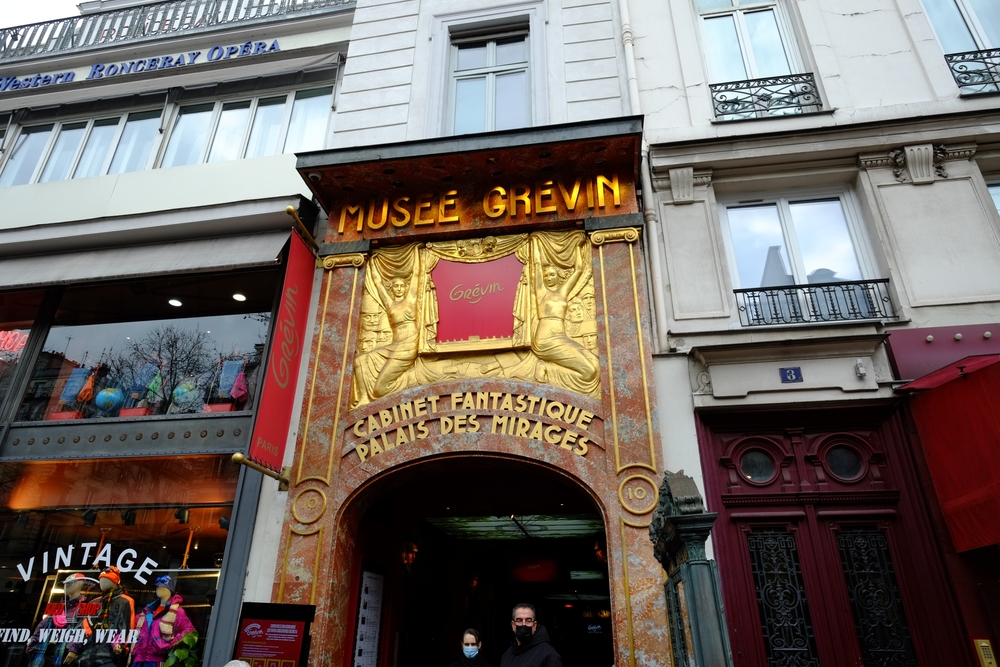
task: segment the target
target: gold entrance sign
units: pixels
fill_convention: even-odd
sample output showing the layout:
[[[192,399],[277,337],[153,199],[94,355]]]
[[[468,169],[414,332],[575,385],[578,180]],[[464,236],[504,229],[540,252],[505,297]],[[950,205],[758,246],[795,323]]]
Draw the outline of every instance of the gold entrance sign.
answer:
[[[463,227],[463,222],[471,223],[484,217],[499,225],[518,220],[544,221],[548,219],[573,219],[585,212],[601,215],[622,212],[622,187],[618,174],[598,174],[591,178],[577,178],[570,180],[550,180],[533,183],[496,184],[484,189],[482,194],[473,186],[425,193],[375,197],[363,202],[349,198],[339,203],[337,234],[344,235],[352,232],[372,236],[369,232],[395,228],[434,226]]]
[[[430,436],[469,433],[498,433],[542,442],[569,450],[580,456],[586,456],[591,442],[588,429],[596,414],[575,405],[532,395],[497,392],[459,392],[448,395],[429,395],[398,403],[362,417],[355,422],[350,432],[359,439],[353,450],[362,462],[390,450]]]

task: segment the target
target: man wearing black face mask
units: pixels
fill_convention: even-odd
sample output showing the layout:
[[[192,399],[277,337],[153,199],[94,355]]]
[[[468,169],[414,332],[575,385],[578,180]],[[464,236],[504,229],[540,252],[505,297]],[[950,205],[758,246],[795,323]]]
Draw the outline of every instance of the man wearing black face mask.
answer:
[[[514,633],[516,642],[510,646],[501,658],[500,667],[562,667],[563,663],[559,653],[550,645],[549,635],[544,626],[538,625],[534,606],[528,603],[519,603],[512,611],[512,619],[511,626]]]

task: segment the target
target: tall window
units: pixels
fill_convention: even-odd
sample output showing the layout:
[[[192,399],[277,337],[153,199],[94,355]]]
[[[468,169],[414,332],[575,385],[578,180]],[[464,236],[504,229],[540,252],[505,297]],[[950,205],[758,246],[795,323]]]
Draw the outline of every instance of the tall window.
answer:
[[[168,167],[262,156],[319,149],[324,147],[331,109],[332,86],[247,100],[219,101],[183,106],[178,110],[160,167]]]
[[[1000,184],[994,184],[987,187],[991,196],[994,204],[1000,214]]]
[[[924,5],[929,19],[946,54],[981,50],[1000,47],[1000,4],[993,0],[924,0]]]
[[[784,16],[776,3],[757,0],[696,0],[701,13],[702,27],[711,80],[716,83],[787,75],[799,69]]]
[[[452,109],[452,129],[454,134],[461,134],[518,128],[530,125],[530,86],[527,30],[487,38],[479,37],[458,38],[453,36],[451,59],[452,81],[451,89]]]
[[[806,199],[781,198],[740,202],[723,206],[724,224],[728,231],[739,287],[746,288],[859,280],[863,279],[865,273],[859,250],[860,231],[842,197]]]

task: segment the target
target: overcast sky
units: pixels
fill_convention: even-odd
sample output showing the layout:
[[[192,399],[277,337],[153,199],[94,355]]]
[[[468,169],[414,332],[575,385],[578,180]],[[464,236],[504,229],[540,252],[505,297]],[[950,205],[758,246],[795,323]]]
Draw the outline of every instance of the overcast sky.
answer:
[[[76,5],[83,0],[0,0],[0,28],[27,24],[80,15]]]

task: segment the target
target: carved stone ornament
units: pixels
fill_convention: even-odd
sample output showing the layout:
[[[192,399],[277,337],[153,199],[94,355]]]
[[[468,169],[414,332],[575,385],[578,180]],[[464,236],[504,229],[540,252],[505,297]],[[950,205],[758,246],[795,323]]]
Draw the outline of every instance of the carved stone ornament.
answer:
[[[365,277],[352,392],[351,409],[408,388],[451,379],[482,378],[510,378],[551,385],[594,398],[600,397],[600,374],[591,244],[583,231],[548,232],[431,243],[416,243],[373,251]],[[455,289],[439,291],[434,272],[439,263],[478,264],[506,259],[517,267],[510,284],[493,283],[462,286],[467,302],[462,317],[475,318],[474,308],[490,308],[485,297],[512,293],[512,329],[501,337],[483,338],[477,335],[460,340],[439,341],[439,299],[457,300]]]
[[[857,163],[861,169],[892,168],[894,176],[898,182],[907,182],[907,175],[913,184],[932,184],[936,178],[947,178],[948,174],[944,164],[948,161],[970,160],[976,153],[977,146],[971,143],[947,146],[927,144],[907,146],[884,153],[859,154]]]
[[[676,473],[665,472],[663,481],[660,487],[658,505],[649,527],[650,538],[654,545],[655,556],[668,571],[676,564],[677,556],[682,555],[685,560],[689,558],[704,559],[704,539],[708,537],[706,531],[699,548],[697,538],[692,541],[685,538],[683,526],[692,519],[697,523],[702,523],[698,518],[710,518],[707,525],[709,531],[716,514],[706,515],[703,499],[693,479],[681,470]]]
[[[689,204],[694,202],[694,171],[692,167],[684,167],[669,170],[670,186],[674,204]]]

